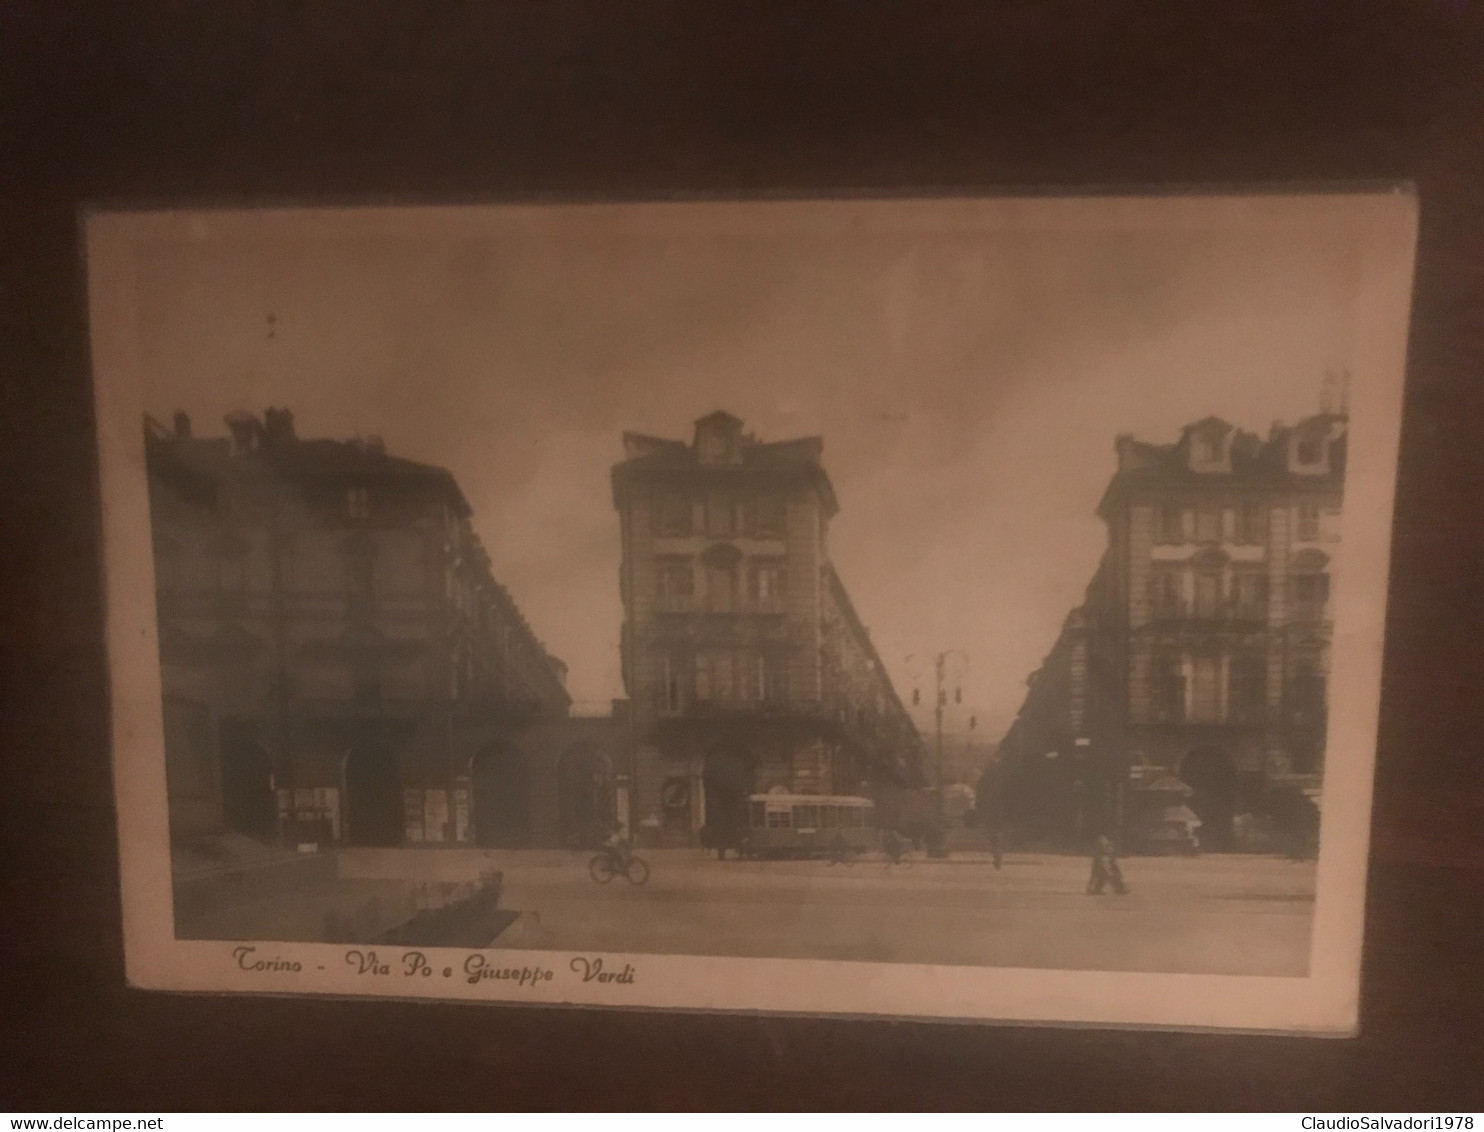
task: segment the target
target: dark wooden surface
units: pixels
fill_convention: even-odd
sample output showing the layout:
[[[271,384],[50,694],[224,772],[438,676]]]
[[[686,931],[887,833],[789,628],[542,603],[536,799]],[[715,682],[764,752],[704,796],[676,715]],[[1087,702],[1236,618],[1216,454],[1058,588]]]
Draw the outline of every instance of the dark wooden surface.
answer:
[[[1484,1096],[1484,746],[1476,703],[1484,681],[1484,529],[1477,500],[1484,483],[1484,147],[1483,14],[1474,0],[1302,3],[1295,0],[1008,0],[1002,3],[569,3],[204,2],[124,5],[0,3],[0,542],[4,951],[0,1104],[28,1109],[743,1107],[1478,1109]],[[1420,187],[1423,223],[1395,543],[1361,1038],[1338,1041],[380,1003],[148,995],[123,989],[109,775],[91,404],[73,209],[81,199],[216,196],[242,199],[735,190],[1314,180],[1407,177]]]

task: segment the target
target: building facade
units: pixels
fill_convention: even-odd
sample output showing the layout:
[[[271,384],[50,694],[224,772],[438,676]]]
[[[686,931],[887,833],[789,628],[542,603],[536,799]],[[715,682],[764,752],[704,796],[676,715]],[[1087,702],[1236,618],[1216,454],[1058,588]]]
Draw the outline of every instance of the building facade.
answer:
[[[632,804],[638,827],[648,840],[662,844],[726,843],[740,835],[748,794],[771,791],[807,794],[872,795],[886,820],[923,781],[922,743],[828,557],[828,526],[839,505],[822,463],[820,438],[765,443],[743,432],[741,420],[719,411],[696,422],[692,442],[625,434],[626,459],[612,470],[613,492],[622,530],[623,674],[632,709],[637,753],[632,775]]]
[[[1212,417],[1187,427],[1175,445],[1152,445],[1121,435],[1116,442],[1117,470],[1098,508],[1108,530],[1108,546],[1080,607],[1071,612],[1044,663],[1030,679],[1023,707],[1001,746],[1016,819],[1032,838],[1072,845],[1111,829],[1132,843],[1159,841],[1186,812],[1196,820],[1200,845],[1212,849],[1270,849],[1314,836],[1324,766],[1332,608],[1330,596],[1338,567],[1347,430],[1344,414],[1324,412],[1290,427],[1275,423],[1266,440]]]
[[[478,844],[511,846],[593,839],[561,823],[607,824],[602,767],[625,755],[603,750],[613,736],[561,735],[569,705],[564,666],[546,651],[490,568],[489,559],[470,525],[470,507],[448,470],[389,455],[380,442],[299,439],[288,410],[271,409],[263,416],[233,413],[227,437],[193,437],[188,418],[178,413],[172,429],[146,421],[172,834],[179,840],[227,828],[262,841],[296,845]],[[589,804],[573,803],[571,781],[585,781]]]

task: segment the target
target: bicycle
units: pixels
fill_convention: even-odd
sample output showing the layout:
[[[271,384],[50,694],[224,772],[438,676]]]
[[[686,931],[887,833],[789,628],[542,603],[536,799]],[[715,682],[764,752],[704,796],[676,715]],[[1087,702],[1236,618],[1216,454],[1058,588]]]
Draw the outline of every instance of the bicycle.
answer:
[[[589,872],[593,881],[598,884],[606,884],[617,876],[622,875],[633,885],[643,885],[649,878],[650,873],[649,864],[634,854],[622,857],[614,851],[605,849],[592,858],[589,864]]]

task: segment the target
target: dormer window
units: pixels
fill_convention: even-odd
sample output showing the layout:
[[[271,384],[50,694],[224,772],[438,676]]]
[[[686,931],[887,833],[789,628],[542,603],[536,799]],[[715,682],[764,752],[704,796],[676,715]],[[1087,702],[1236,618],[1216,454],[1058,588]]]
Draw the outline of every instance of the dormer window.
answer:
[[[726,437],[715,431],[710,431],[703,434],[701,442],[701,458],[704,463],[722,463],[726,461],[728,453],[728,443]]]
[[[1232,426],[1215,417],[1209,417],[1187,429],[1186,449],[1188,464],[1192,471],[1206,473],[1230,473]]]
[[[1333,419],[1328,417],[1316,417],[1300,423],[1291,430],[1287,453],[1288,470],[1293,473],[1307,475],[1327,475],[1331,470],[1331,442],[1336,436]]]
[[[718,411],[700,419],[695,424],[695,450],[700,463],[713,465],[740,462],[741,420],[723,411]]]

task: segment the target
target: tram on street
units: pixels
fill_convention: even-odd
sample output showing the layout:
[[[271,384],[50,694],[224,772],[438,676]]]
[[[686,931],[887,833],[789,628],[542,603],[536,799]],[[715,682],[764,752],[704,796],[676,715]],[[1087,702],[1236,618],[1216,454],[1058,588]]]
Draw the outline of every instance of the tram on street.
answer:
[[[865,797],[768,793],[748,797],[748,826],[741,853],[749,857],[824,857],[843,848],[858,853],[877,848],[881,834],[875,823],[874,802]]]

